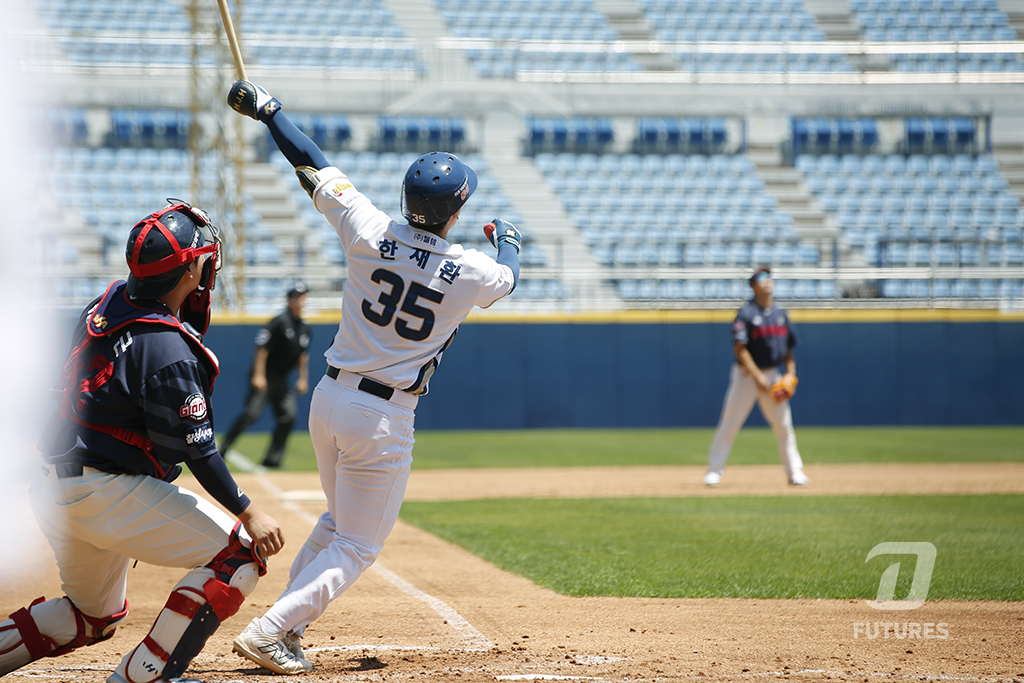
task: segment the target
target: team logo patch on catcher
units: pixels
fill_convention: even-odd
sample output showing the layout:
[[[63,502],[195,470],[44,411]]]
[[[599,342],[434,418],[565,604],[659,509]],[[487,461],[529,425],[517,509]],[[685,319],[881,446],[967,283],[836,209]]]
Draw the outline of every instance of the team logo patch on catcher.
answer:
[[[206,419],[207,415],[207,404],[204,396],[197,393],[189,396],[181,407],[180,412],[180,417],[190,419],[196,422],[200,422]]]

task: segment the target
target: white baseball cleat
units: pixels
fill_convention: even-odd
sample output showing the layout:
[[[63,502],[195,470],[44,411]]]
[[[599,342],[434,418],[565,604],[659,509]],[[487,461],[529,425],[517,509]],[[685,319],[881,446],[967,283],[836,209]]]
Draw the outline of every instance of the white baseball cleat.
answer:
[[[809,478],[800,470],[792,475],[789,481],[789,485],[808,486],[810,482]]]
[[[721,479],[721,473],[715,472],[707,472],[704,477],[703,481],[704,485],[709,486],[716,486],[720,483]]]
[[[313,666],[308,660],[295,656],[286,643],[286,636],[273,637],[264,632],[259,618],[254,618],[238,637],[233,641],[233,649],[237,654],[274,672],[289,675],[307,673],[313,671]]]

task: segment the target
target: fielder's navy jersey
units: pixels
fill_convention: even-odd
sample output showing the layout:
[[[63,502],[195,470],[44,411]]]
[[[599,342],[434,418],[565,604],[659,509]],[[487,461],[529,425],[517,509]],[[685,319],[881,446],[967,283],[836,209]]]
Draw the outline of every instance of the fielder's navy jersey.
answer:
[[[760,368],[768,368],[777,367],[782,364],[789,350],[797,345],[798,341],[795,330],[786,310],[778,306],[761,309],[752,298],[738,311],[732,330],[733,343],[744,344],[750,353],[756,365]]]
[[[208,398],[217,371],[214,358],[204,351],[198,340],[166,321],[172,319],[170,311],[157,301],[130,302],[122,284],[115,283],[105,296],[88,306],[75,330],[74,344],[79,344],[89,323],[114,330],[112,334],[96,336],[79,353],[72,390],[65,392],[64,410],[71,413],[63,419],[58,413],[39,446],[44,458],[51,463],[76,463],[110,473],[144,474],[163,479],[172,478],[175,464],[216,455],[213,420]],[[115,427],[152,442],[150,453],[108,432]]]

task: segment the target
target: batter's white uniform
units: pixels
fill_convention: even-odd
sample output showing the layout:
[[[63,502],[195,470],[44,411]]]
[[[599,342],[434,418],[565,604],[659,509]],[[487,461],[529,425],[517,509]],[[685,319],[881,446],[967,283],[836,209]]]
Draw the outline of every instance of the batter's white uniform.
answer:
[[[321,169],[313,196],[315,206],[335,228],[347,255],[348,271],[339,330],[325,357],[338,378],[325,376],[315,388],[311,401],[309,426],[328,511],[322,515],[291,566],[289,586],[262,618],[264,630],[300,633],[373,564],[398,517],[411,466],[414,437],[414,408],[459,325],[476,305],[484,309],[511,292],[514,284],[512,270],[479,251],[449,243],[436,235],[394,221],[375,207],[337,168]],[[358,388],[365,378],[377,383],[375,391],[394,389],[390,401]]]

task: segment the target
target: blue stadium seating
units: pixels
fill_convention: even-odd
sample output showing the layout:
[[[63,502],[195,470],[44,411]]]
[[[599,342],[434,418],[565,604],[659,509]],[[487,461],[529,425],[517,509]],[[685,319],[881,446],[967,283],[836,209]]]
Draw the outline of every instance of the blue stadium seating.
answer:
[[[827,119],[823,118],[805,119],[796,118],[792,122],[794,155],[809,154],[855,154],[860,155],[870,153],[878,143],[878,132],[876,120],[870,119]],[[839,169],[837,160],[834,171]]]
[[[640,154],[669,154],[674,153],[707,155],[722,151],[727,141],[728,135],[726,121],[720,118],[662,118],[640,117],[637,122],[637,132],[633,147]]]
[[[425,67],[387,6],[370,0],[353,0],[342,7],[302,0],[284,5],[268,0],[246,0],[244,12],[236,13],[237,29],[247,37],[247,62],[264,66],[315,69],[340,68],[423,72]],[[32,5],[51,29],[59,32],[58,41],[71,63],[94,65],[159,65],[188,66],[191,62],[191,22],[182,3],[170,2],[151,7],[127,2],[108,2],[104,0],[32,0]],[[203,54],[202,63],[212,66],[212,56]],[[158,41],[145,34],[162,33]],[[336,45],[339,36],[347,41],[345,45]],[[379,44],[382,39],[391,44]]]
[[[540,4],[531,0],[508,0],[499,6],[486,2],[435,0],[435,5],[453,36],[459,38],[484,38],[496,41],[508,41],[508,46],[487,48],[471,47],[464,51],[480,78],[512,79],[519,71],[639,71],[643,68],[629,53],[612,50],[590,50],[571,46],[556,51],[519,49],[518,41],[616,41],[619,37],[607,18],[591,0],[557,0]]]
[[[639,4],[659,40],[679,42],[784,42],[824,41],[827,37],[800,0],[782,3],[775,0],[752,0],[722,4],[689,2],[673,3],[656,0],[639,0]],[[675,54],[681,70],[695,72],[747,72],[752,73],[785,71],[800,72],[852,72],[852,66],[844,55],[823,53],[793,53],[783,50],[766,53],[697,52],[680,49]]]
[[[112,147],[119,147],[123,146],[157,148],[167,147],[182,148],[187,145],[191,116],[186,110],[151,110],[139,109],[131,110],[115,109],[110,111],[111,123],[111,136],[109,142]]]
[[[1015,41],[1019,39],[1007,16],[994,1],[982,6],[970,0],[915,0],[904,8],[885,0],[850,0],[849,5],[867,40],[885,42],[938,42]],[[956,55],[937,53],[916,54],[908,53],[889,55],[895,70],[903,72],[1007,71],[1024,71],[1024,63],[1018,54],[1008,53],[977,54],[968,52]]]
[[[431,116],[411,117],[396,117],[387,116],[378,118],[375,147],[380,151],[414,151],[426,149],[442,149],[458,153],[465,141],[466,129],[464,120],[457,117],[435,117]]]
[[[1008,184],[991,154],[975,156],[963,154],[937,156],[913,155],[866,155],[856,160],[846,157],[802,155],[794,161],[821,207],[835,216],[847,247],[860,250],[868,261],[883,266],[964,266],[1007,265],[1006,256],[1016,259],[1022,216],[1018,199],[1008,188]],[[881,213],[877,212],[880,197],[860,189],[866,174],[881,179],[881,187],[891,188],[881,196]],[[941,186],[941,192],[923,189]],[[901,288],[901,284],[890,284],[890,288]]]
[[[599,265],[624,267],[669,266],[699,267],[714,266],[748,267],[761,261],[798,265],[817,265],[821,260],[816,246],[800,243],[791,216],[777,207],[750,159],[742,155],[700,155],[582,154],[539,152],[533,162],[562,201]],[[593,218],[596,211],[604,218],[596,224]]]
[[[526,131],[526,154],[531,155],[559,152],[598,153],[607,149],[614,142],[614,131],[610,119],[577,117],[566,118],[527,117],[525,121]]]

